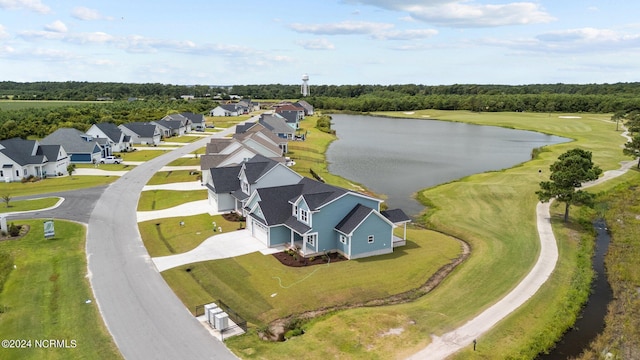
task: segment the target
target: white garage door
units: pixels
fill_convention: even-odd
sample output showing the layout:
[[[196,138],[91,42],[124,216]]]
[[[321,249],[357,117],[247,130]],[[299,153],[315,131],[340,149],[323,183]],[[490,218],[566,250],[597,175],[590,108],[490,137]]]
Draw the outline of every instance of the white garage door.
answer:
[[[250,219],[252,220],[252,224],[251,228],[253,237],[255,237],[266,245],[268,245],[268,228],[264,225],[258,221],[254,220],[256,219]]]

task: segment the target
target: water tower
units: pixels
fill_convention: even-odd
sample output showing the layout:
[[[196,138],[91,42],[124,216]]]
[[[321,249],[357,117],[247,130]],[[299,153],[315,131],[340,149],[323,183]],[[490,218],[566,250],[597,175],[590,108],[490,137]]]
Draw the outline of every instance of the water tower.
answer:
[[[301,92],[302,96],[308,96],[309,94],[309,87],[308,82],[309,78],[308,74],[303,74],[302,76],[302,80],[303,82],[301,86]]]

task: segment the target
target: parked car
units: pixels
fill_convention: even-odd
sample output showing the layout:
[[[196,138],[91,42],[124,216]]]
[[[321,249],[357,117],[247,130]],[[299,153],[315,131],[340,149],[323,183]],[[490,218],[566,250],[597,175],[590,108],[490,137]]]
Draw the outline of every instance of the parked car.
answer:
[[[122,161],[122,159],[118,157],[114,156],[108,156],[104,158],[102,158],[99,162],[102,164],[120,164]]]

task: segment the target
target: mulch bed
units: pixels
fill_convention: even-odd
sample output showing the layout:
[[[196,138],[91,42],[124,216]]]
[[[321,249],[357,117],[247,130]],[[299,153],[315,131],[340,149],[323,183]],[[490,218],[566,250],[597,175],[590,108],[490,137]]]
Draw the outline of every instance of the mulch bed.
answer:
[[[279,252],[272,255],[284,265],[292,267],[299,267],[316,265],[327,264],[326,259],[321,256],[315,256],[312,262],[309,258],[303,258],[302,256],[298,256],[297,259],[285,252]],[[344,261],[347,259],[336,253],[329,253],[328,257],[331,263],[335,262]]]
[[[13,237],[7,234],[8,235],[2,235],[0,232],[0,241],[11,240],[17,240],[23,237],[28,233],[30,229],[30,225],[21,225],[20,232],[18,236]]]

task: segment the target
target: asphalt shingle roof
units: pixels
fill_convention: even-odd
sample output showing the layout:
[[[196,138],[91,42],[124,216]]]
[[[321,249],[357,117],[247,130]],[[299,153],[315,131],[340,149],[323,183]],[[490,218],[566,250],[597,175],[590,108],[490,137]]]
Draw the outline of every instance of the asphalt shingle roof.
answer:
[[[78,130],[73,128],[59,128],[51,134],[40,141],[41,144],[46,145],[62,145],[68,154],[74,153],[94,153],[94,149],[99,145],[92,139],[85,134]]]
[[[43,154],[37,155],[39,154],[32,155],[34,147],[36,144],[36,140],[26,140],[18,138],[14,138],[0,141],[0,145],[5,148],[0,150],[0,152],[21,166],[29,164],[42,164],[47,159]]]
[[[149,138],[153,138],[155,134],[156,125],[149,123],[143,123],[138,122],[134,123],[127,123],[122,125],[136,134],[140,137]]]
[[[393,209],[389,210],[381,211],[381,214],[386,218],[393,223],[398,223],[407,222],[411,221],[411,219],[403,210],[399,209]]]
[[[230,193],[240,189],[240,181],[238,177],[239,171],[240,173],[241,166],[230,166],[228,167],[218,167],[210,169],[210,173],[214,188],[216,193]]]
[[[94,125],[103,132],[112,142],[117,143],[119,142],[122,134],[122,132],[115,124],[111,123],[98,123]]]
[[[375,210],[361,204],[358,204],[336,225],[335,229],[345,234],[351,234],[364,219],[372,213]]]

